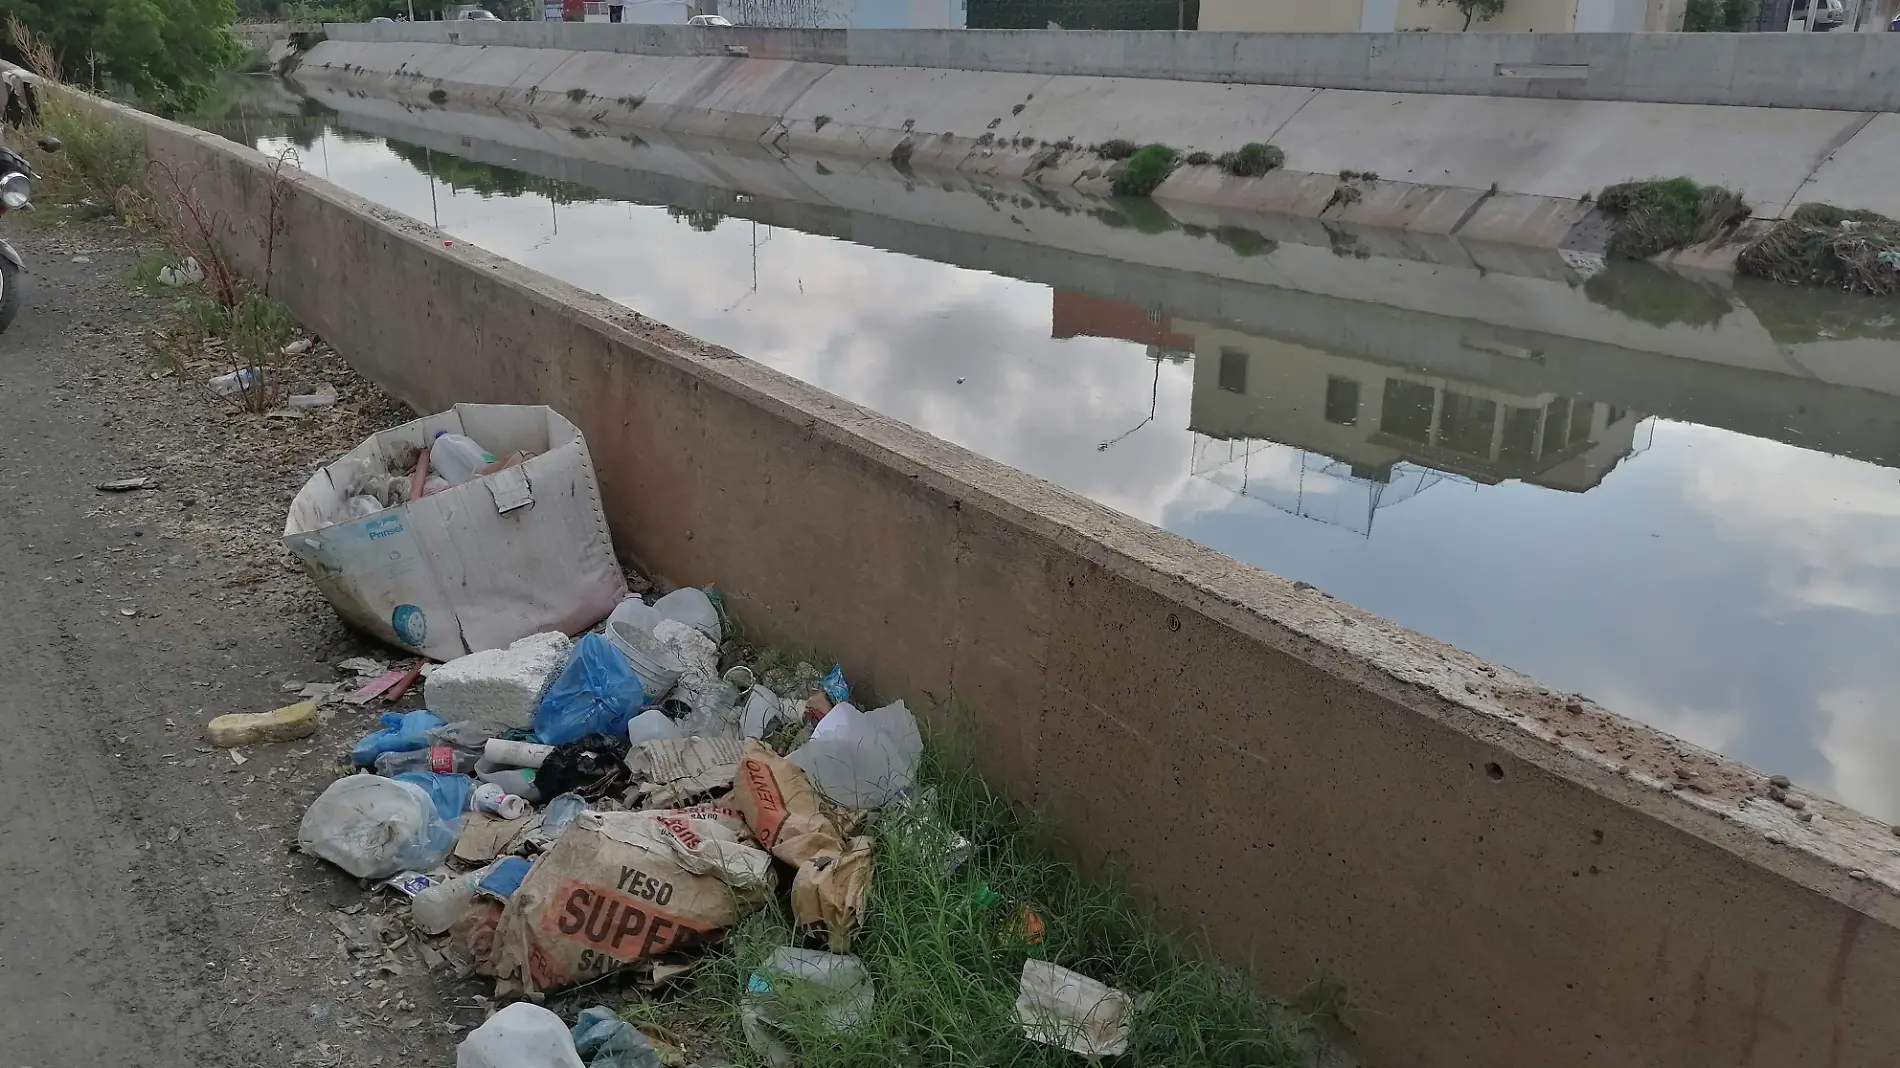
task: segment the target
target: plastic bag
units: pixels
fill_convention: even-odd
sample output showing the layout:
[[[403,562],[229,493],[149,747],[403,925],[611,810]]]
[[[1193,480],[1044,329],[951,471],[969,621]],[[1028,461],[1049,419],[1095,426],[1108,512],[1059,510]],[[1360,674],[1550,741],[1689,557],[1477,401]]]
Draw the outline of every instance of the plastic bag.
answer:
[[[385,753],[410,751],[427,748],[431,743],[427,732],[447,725],[440,717],[427,710],[418,710],[404,713],[394,712],[384,713],[381,718],[383,729],[370,733],[358,741],[351,755],[356,767],[371,767],[377,757]]]
[[[559,1016],[545,1008],[525,1002],[507,1005],[470,1034],[457,1046],[456,1068],[586,1068],[575,1049],[572,1034]]]
[[[383,879],[405,870],[427,871],[440,865],[454,846],[460,830],[460,819],[444,819],[430,793],[417,784],[362,773],[335,781],[309,806],[298,829],[299,848],[331,863],[358,878]]]
[[[572,1031],[572,1039],[577,1051],[590,1068],[663,1068],[658,1048],[631,1024],[619,1018],[608,1008],[597,1006],[582,1010]]]
[[[814,787],[842,807],[876,810],[911,786],[923,747],[919,727],[902,700],[868,713],[847,704],[839,704],[823,717],[807,743],[787,756],[788,761],[806,771]]]
[[[628,722],[641,711],[647,699],[643,683],[628,661],[602,634],[594,633],[581,638],[568,665],[557,675],[540,700],[532,721],[536,737],[545,744],[560,745],[594,734],[624,737]]]
[[[466,775],[442,774],[427,772],[407,772],[392,777],[398,781],[412,783],[425,791],[430,797],[439,816],[446,821],[455,821],[468,810],[470,796],[475,782]]]

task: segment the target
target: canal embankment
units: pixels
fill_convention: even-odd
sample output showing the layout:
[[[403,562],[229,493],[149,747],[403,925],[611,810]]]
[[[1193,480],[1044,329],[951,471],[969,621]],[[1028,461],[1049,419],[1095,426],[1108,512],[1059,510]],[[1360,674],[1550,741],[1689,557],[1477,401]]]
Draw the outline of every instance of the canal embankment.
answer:
[[[1882,64],[1900,70],[1900,44],[1852,42],[1853,56],[1817,54],[1842,45],[1775,41],[1779,63],[1837,63],[1838,69],[1811,87],[1769,74],[1757,85],[1732,35],[1639,35],[1660,40],[1616,54],[1605,40],[1566,63],[1521,52],[1512,35],[1470,35],[1470,43],[1390,43],[1391,53],[1371,54],[1378,41],[1340,44],[1327,35],[1297,35],[1303,61],[1274,35],[1056,34],[1040,40],[982,31],[746,31],[722,38],[670,27],[339,25],[302,61],[299,77],[402,100],[411,107],[490,106],[635,135],[644,130],[757,142],[776,150],[875,159],[908,176],[958,172],[1106,195],[1113,189],[1118,145],[1166,144],[1186,161],[1151,191],[1154,199],[1593,254],[1605,252],[1616,223],[1594,200],[1603,189],[1634,179],[1684,177],[1739,193],[1753,219],[1686,257],[1705,266],[1729,267],[1744,241],[1809,200],[1884,213],[1900,210],[1878,170],[1879,146],[1900,135],[1883,106]],[[1261,176],[1235,176],[1217,160],[1250,144],[1274,145],[1285,163]],[[1678,74],[1693,68],[1726,86],[1714,94]],[[1184,63],[1180,76],[1160,77],[1166,56]],[[1493,57],[1487,82],[1477,78],[1480,54]]]
[[[863,650],[866,680],[881,692],[952,698],[980,736],[984,771],[1015,798],[1047,808],[1085,861],[1117,863],[1164,916],[1287,994],[1321,978],[1345,984],[1360,1005],[1365,1063],[1431,1065],[1744,1064],[1882,1065],[1900,1040],[1883,1009],[1900,980],[1900,862],[1888,827],[1797,789],[1786,805],[1765,776],[1520,675],[930,437],[595,296],[466,245],[306,174],[276,198],[265,158],[211,135],[120,109],[142,131],[149,156],[194,175],[240,263],[260,269],[264,212],[277,205],[275,293],[382,387],[423,410],[465,400],[548,403],[574,419],[590,440],[616,545],[650,572],[681,583],[717,577],[737,615],[770,642]]]

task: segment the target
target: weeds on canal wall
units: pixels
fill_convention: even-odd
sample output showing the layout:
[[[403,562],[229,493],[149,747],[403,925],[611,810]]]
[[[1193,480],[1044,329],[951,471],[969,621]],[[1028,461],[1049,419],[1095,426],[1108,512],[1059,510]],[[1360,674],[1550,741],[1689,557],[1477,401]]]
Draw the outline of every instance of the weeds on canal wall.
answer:
[[[1597,205],[1615,219],[1615,229],[1606,249],[1611,256],[1632,259],[1646,259],[1664,252],[1685,248],[1711,240],[1749,218],[1749,209],[1738,193],[1721,187],[1701,185],[1686,177],[1624,182],[1604,189],[1597,196]]]
[[[1152,144],[1138,150],[1129,156],[1113,180],[1112,190],[1118,196],[1147,197],[1167,178],[1174,168],[1179,154],[1175,149],[1161,144]]]
[[[1224,153],[1217,158],[1216,163],[1227,174],[1238,177],[1259,177],[1283,166],[1285,161],[1285,152],[1274,145],[1260,143],[1249,143],[1232,152]]]

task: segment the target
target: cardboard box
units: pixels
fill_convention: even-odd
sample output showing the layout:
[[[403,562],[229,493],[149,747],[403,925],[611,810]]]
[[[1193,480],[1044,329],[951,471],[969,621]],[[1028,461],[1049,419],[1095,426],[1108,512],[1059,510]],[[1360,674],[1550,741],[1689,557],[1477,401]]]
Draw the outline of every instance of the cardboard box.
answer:
[[[438,660],[506,646],[517,639],[543,631],[582,632],[606,616],[627,594],[624,575],[613,552],[590,455],[580,429],[546,406],[466,404],[377,434],[312,476],[292,503],[282,541],[343,619],[383,641]],[[347,503],[363,472],[388,470],[391,460],[427,447],[439,430],[466,434],[496,457],[522,450],[534,455],[522,464],[353,520]]]

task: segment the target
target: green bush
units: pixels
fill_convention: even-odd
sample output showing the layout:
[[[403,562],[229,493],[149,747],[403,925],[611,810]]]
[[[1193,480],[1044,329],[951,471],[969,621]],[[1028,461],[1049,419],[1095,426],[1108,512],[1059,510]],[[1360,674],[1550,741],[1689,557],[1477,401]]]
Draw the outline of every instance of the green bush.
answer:
[[[1606,248],[1611,256],[1632,259],[1646,259],[1667,251],[1684,248],[1709,240],[1748,218],[1749,208],[1737,193],[1722,187],[1701,185],[1685,177],[1626,182],[1603,189],[1596,201],[1602,210],[1615,217],[1615,230]]]
[[[1138,150],[1127,159],[1120,173],[1113,181],[1113,193],[1122,196],[1147,197],[1172,173],[1178,154],[1175,149],[1159,144],[1152,144]]]
[[[1248,143],[1236,151],[1224,154],[1217,160],[1222,170],[1235,177],[1260,177],[1284,165],[1285,153],[1276,146],[1260,143]]]

